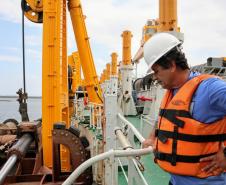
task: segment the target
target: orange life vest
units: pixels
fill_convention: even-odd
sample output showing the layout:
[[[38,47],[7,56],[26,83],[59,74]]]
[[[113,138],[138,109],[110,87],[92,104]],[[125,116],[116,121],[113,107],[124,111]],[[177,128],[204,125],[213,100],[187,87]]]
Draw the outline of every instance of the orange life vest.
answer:
[[[216,174],[207,174],[204,171],[200,170],[209,163],[207,162],[199,162],[200,158],[206,157],[214,154],[218,152],[221,141],[226,141],[226,117],[220,120],[210,124],[202,123],[192,118],[190,111],[190,104],[194,93],[201,82],[206,79],[215,76],[207,75],[201,75],[196,77],[195,77],[184,84],[174,96],[171,90],[168,90],[165,95],[161,104],[159,116],[158,127],[156,130],[156,137],[157,135],[156,144],[155,159],[161,168],[168,172],[181,175],[193,176],[201,178],[205,178]]]

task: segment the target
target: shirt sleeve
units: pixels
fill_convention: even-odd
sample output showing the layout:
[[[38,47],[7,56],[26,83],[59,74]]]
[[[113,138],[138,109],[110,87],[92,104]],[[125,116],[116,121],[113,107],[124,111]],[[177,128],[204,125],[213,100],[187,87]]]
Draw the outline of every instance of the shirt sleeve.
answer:
[[[210,104],[210,106],[217,110],[221,112],[226,116],[226,82],[220,79],[214,78],[212,79],[210,79],[208,85],[207,89],[208,91],[208,96]]]

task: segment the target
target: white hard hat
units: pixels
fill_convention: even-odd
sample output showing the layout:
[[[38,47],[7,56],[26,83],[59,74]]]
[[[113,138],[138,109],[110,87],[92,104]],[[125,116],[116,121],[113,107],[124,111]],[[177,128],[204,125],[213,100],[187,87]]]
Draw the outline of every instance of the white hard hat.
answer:
[[[171,34],[167,33],[157,33],[148,40],[144,45],[144,58],[148,66],[148,72],[147,70],[148,74],[151,70],[152,65],[159,59],[166,54],[172,49],[177,46],[181,44],[181,40],[180,42],[176,37]]]

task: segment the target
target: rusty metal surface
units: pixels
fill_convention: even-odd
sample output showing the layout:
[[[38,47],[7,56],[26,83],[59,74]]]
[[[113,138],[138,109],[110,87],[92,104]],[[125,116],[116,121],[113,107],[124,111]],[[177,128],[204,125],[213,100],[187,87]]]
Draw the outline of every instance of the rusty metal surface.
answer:
[[[79,165],[89,158],[90,158],[90,153],[85,148],[82,144],[80,138],[68,130],[66,129],[55,129],[52,131],[53,147],[53,165],[54,163],[53,170],[53,181],[57,181],[65,179],[67,175],[69,174],[65,175],[61,172],[60,157],[60,146],[61,144],[65,146],[69,149],[72,168],[72,170],[76,169]],[[87,185],[92,184],[92,169],[89,168],[80,176],[76,182],[76,185]]]
[[[19,124],[18,129],[18,133],[17,137],[18,141],[10,148],[7,151],[7,155],[10,160],[10,156],[15,156],[16,154],[17,160],[17,165],[10,167],[11,170],[5,175],[14,175],[10,177],[12,178],[7,178],[4,183],[9,183],[13,179],[17,182],[16,180],[22,176],[24,177],[20,179],[23,181],[30,180],[28,179],[36,177],[35,175],[40,169],[42,165],[42,153],[41,155],[42,148],[39,135],[40,135],[40,126],[41,126],[40,122],[23,122]],[[9,135],[5,135],[5,137],[8,137],[15,138],[15,136],[13,137]],[[33,142],[34,140],[35,138],[35,142]],[[23,176],[26,175],[26,177]]]
[[[16,146],[12,147],[9,151],[8,156],[15,154],[17,154],[20,160],[11,174],[11,175],[6,177],[4,184],[17,185],[27,185],[25,184],[34,185],[40,185],[44,184],[51,185],[56,185],[61,184],[68,177],[71,172],[61,172],[60,151],[60,145],[64,145],[68,148],[70,152],[71,166],[71,171],[78,167],[81,163],[90,158],[90,152],[85,147],[78,136],[66,129],[55,129],[52,131],[53,147],[53,155],[54,165],[52,170],[44,166],[43,166],[41,137],[40,136],[41,129],[40,124],[29,122],[22,122],[19,126],[19,136],[22,136],[22,140],[26,140],[28,137],[23,135],[29,135],[37,142],[34,142],[30,145],[29,150],[26,148],[27,153],[19,152],[18,147],[20,146],[20,142],[17,142]],[[92,176],[92,169],[90,168],[84,172],[74,184],[77,185],[91,185],[93,181]]]
[[[16,139],[17,136],[15,135],[0,135],[0,145],[3,145],[7,143],[12,142]]]
[[[18,126],[19,132],[22,133],[26,132],[30,132],[34,133],[38,131],[36,130],[41,126],[41,122],[39,121],[34,121],[32,122],[21,122]]]
[[[18,158],[18,160],[20,160],[24,157],[26,153],[28,148],[32,142],[33,140],[32,136],[29,134],[24,134],[17,142],[17,143],[10,148],[8,154],[8,156],[10,156],[14,154],[16,154]]]

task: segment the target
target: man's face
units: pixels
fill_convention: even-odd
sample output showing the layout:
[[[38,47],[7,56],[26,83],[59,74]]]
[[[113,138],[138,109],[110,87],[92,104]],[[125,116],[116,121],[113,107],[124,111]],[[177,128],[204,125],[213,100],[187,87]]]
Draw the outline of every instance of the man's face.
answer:
[[[175,73],[176,67],[177,66],[173,65],[168,69],[165,69],[161,66],[157,64],[154,64],[152,67],[153,72],[154,70],[154,77],[162,87],[162,88],[167,89],[172,89],[173,87],[175,77]]]

